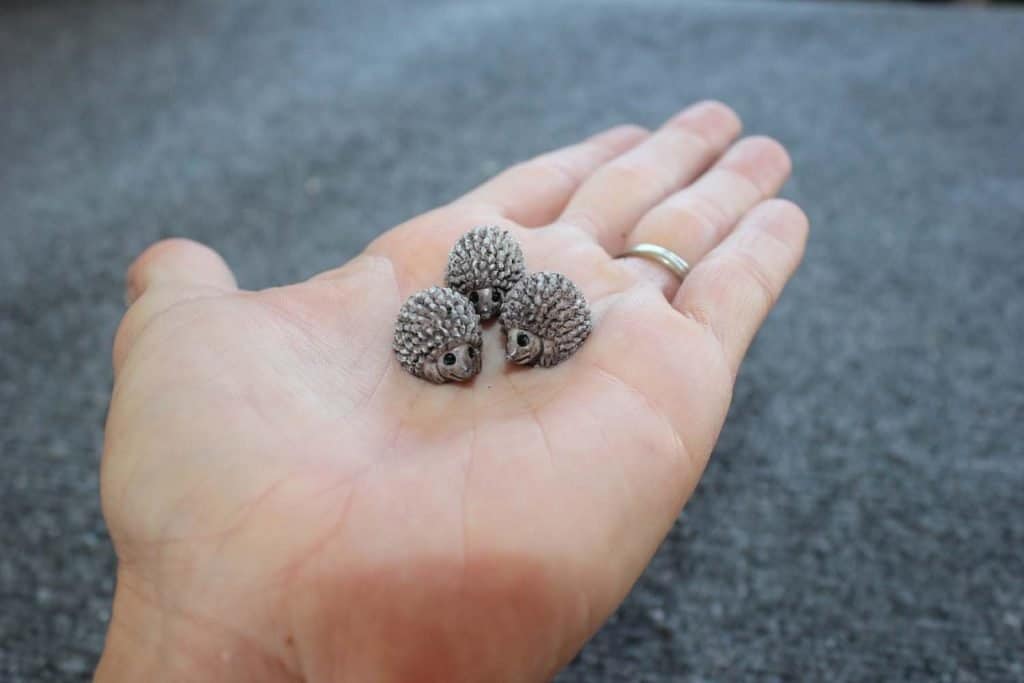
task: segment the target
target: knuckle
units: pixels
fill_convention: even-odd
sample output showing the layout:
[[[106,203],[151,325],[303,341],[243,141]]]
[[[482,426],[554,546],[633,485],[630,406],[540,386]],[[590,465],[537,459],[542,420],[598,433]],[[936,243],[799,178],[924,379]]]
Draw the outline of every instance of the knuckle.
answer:
[[[555,155],[550,154],[541,156],[520,166],[519,172],[533,181],[539,181],[546,185],[556,185],[570,190],[579,185],[583,178],[582,173],[571,164]]]
[[[723,202],[711,194],[693,192],[687,195],[682,203],[681,209],[697,218],[705,228],[713,230],[717,233],[721,230],[726,230],[736,219],[735,212],[726,207]]]
[[[581,241],[592,242],[595,236],[601,234],[605,228],[605,223],[596,212],[584,206],[578,206],[566,211],[558,221],[549,227],[554,229],[558,234],[574,241]]]
[[[630,124],[621,124],[613,127],[596,137],[592,139],[591,144],[604,148],[612,146],[608,144],[611,141],[620,141],[645,137],[651,132],[646,128],[636,124],[628,123]]]
[[[704,367],[708,373],[717,372],[725,379],[724,385],[731,387],[735,379],[735,370],[731,368],[726,358],[725,351],[728,347],[728,341],[716,318],[703,306],[693,304],[680,311],[683,317],[691,322],[700,332],[706,343],[706,350],[702,356],[708,360]]]
[[[626,196],[633,193],[640,193],[647,194],[651,186],[661,189],[670,187],[671,179],[667,178],[665,170],[656,165],[649,162],[630,159],[624,157],[607,165],[602,172],[604,176],[603,181]]]
[[[776,246],[764,241],[764,236],[758,235],[750,239],[745,239],[722,252],[713,254],[702,261],[692,275],[691,286],[699,286],[718,296],[722,296],[730,309],[739,307],[760,318],[766,315],[775,304],[781,292],[782,284],[780,276],[772,271],[761,256],[763,250],[775,250]]]
[[[703,201],[691,198],[684,201],[663,204],[648,215],[635,230],[638,238],[649,241],[653,239],[665,239],[670,238],[672,242],[677,242],[680,237],[702,237],[717,230],[717,209],[710,205],[706,205]]]
[[[553,236],[556,240],[551,246],[558,248],[570,248],[582,243],[591,243],[591,237],[586,228],[592,221],[585,212],[576,215],[581,216],[581,221],[562,221],[542,229],[542,236]]]
[[[701,330],[710,333],[718,339],[718,334],[714,327],[712,318],[706,309],[700,306],[692,305],[680,312],[686,318],[697,325]]]
[[[771,274],[756,254],[746,249],[738,249],[732,252],[732,259],[727,267],[732,270],[725,275],[730,279],[748,283],[746,290],[759,300],[759,309],[766,314],[776,303],[778,296],[778,289]]]
[[[704,156],[707,163],[717,155],[717,146],[714,140],[714,136],[695,126],[682,125],[668,128],[661,132],[662,142],[666,150],[671,153],[672,158],[682,158],[695,151]]]
[[[159,289],[149,288],[131,303],[125,312],[115,332],[112,347],[112,358],[115,371],[119,370],[142,332],[161,309],[168,295]]]

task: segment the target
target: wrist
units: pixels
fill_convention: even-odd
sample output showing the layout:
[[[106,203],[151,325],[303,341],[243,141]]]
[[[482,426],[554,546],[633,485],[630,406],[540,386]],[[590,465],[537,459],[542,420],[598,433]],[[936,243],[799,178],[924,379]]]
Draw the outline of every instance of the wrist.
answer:
[[[286,673],[285,669],[240,636],[225,627],[216,625],[209,621],[166,609],[120,571],[103,653],[94,676],[94,683],[186,681],[200,683],[211,681],[230,683],[237,681],[253,681],[272,683],[297,680]]]

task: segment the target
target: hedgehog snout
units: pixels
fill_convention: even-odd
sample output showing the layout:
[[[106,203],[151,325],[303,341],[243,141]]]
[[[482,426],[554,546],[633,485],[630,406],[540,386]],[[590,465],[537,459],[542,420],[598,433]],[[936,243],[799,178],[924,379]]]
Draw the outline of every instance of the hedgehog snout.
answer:
[[[500,289],[496,287],[485,287],[471,292],[470,291],[469,298],[481,320],[487,320],[495,318],[500,312],[503,299],[503,295]]]
[[[438,373],[444,380],[461,382],[469,380],[481,370],[481,355],[478,349],[471,344],[463,344],[446,351],[436,360]]]
[[[506,347],[506,358],[512,362],[523,365],[534,363],[540,355],[542,350],[542,341],[537,335],[518,328],[511,328],[507,330]]]

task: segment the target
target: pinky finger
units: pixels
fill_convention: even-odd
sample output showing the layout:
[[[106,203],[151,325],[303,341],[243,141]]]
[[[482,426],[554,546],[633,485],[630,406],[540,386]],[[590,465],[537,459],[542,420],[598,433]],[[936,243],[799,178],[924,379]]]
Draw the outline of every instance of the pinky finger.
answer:
[[[809,228],[807,217],[797,205],[787,200],[773,199],[759,204],[747,214],[734,232],[695,266],[676,295],[673,304],[676,309],[704,325],[718,339],[734,376],[752,340],[802,259]]]

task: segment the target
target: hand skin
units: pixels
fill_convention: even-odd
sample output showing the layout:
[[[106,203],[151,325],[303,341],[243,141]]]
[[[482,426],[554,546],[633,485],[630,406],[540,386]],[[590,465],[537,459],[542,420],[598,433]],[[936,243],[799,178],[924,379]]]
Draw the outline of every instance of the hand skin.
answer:
[[[808,227],[801,209],[774,196],[790,172],[789,156],[777,142],[759,136],[741,140],[738,116],[721,103],[704,102],[682,111],[653,133],[628,125],[514,166],[462,198],[386,232],[350,263],[301,283],[260,291],[239,290],[225,262],[209,248],[181,239],[162,241],[139,256],[127,275],[130,304],[114,343],[115,384],[108,419],[101,480],[103,511],[120,561],[112,620],[95,681],[535,681],[548,679],[565,665],[625,597],[693,492],[725,418],[737,369],[755,333],[801,259]],[[594,310],[595,330],[578,354],[553,369],[524,369],[505,364],[500,329],[486,328],[483,371],[471,384],[433,386],[402,371],[390,350],[395,316],[405,296],[441,281],[448,250],[462,232],[486,223],[504,225],[521,241],[529,269],[562,271],[580,285]],[[682,287],[664,268],[639,259],[611,259],[628,245],[643,240],[672,248],[694,266]]]

